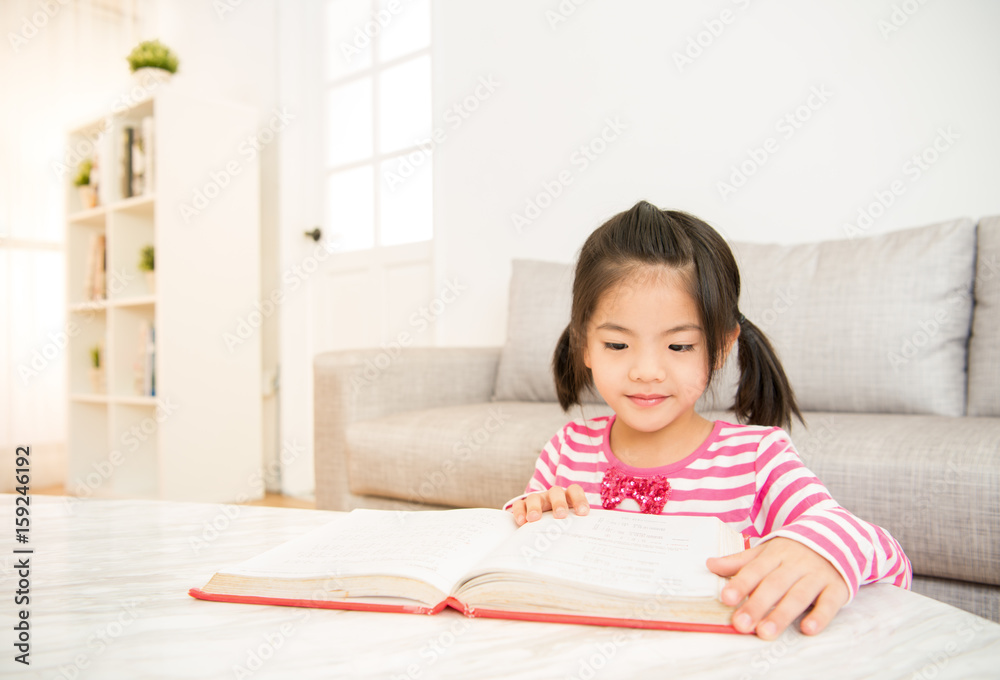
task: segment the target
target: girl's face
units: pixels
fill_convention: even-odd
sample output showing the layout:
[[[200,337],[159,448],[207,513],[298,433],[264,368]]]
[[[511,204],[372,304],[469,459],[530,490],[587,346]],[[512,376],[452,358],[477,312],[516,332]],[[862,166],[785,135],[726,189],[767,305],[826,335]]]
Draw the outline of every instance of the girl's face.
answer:
[[[583,361],[591,369],[596,389],[617,414],[617,421],[638,432],[651,433],[660,431],[681,419],[685,421],[693,412],[695,403],[706,388],[708,377],[708,355],[697,306],[687,289],[683,275],[675,270],[662,267],[647,267],[607,292],[601,297],[588,325]]]

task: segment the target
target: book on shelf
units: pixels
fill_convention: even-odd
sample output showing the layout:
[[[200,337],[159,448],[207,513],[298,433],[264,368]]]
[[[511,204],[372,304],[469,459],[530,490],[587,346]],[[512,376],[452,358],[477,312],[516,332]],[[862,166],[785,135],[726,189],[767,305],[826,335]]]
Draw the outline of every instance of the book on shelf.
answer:
[[[152,116],[145,116],[136,124],[122,126],[120,155],[121,173],[121,190],[122,198],[128,198],[152,193],[153,183],[154,151],[154,120]]]
[[[87,252],[87,261],[84,270],[84,277],[82,282],[83,288],[83,295],[86,300],[93,300],[93,281],[92,277],[95,264],[96,251],[95,248],[97,235],[91,235],[89,241]]]
[[[237,565],[217,572],[203,587],[190,589],[189,594],[198,599],[243,603],[432,614],[451,606],[467,616],[647,628],[736,632],[729,622],[735,607],[722,604],[719,596],[726,580],[707,570],[705,558],[736,553],[747,547],[745,538],[714,517],[654,515],[592,509],[588,515],[558,519],[546,512],[540,520],[517,527],[510,512],[485,508],[408,512],[359,509]]]
[[[104,234],[92,234],[89,240],[88,257],[83,284],[85,298],[90,301],[100,300],[106,298],[106,238]]]
[[[155,154],[154,120],[152,116],[145,116],[141,122],[141,133],[144,171],[143,174],[143,194],[149,194],[153,193],[154,182]]]
[[[130,196],[137,196],[142,195],[145,191],[145,169],[146,167],[141,128],[133,128],[131,159],[131,183]]]
[[[122,128],[121,165],[121,194],[123,199],[133,196],[133,160],[132,156],[134,145],[134,128],[130,126],[126,126]]]

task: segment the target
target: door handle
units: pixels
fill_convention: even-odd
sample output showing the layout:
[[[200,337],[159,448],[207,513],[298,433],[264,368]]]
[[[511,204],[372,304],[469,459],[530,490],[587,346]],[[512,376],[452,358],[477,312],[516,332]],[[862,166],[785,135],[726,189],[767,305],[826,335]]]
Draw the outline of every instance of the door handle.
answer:
[[[311,238],[316,242],[318,242],[322,235],[321,229],[319,227],[315,227],[312,231],[305,231],[304,235]]]

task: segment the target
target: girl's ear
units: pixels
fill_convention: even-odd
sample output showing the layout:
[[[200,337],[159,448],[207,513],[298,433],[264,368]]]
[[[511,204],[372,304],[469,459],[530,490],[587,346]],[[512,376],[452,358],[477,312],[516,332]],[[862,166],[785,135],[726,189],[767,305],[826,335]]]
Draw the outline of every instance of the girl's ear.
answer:
[[[585,365],[588,369],[592,369],[590,359],[589,344],[585,344],[583,350],[583,361]]]
[[[741,330],[741,326],[737,324],[732,332],[727,336],[723,350],[718,359],[718,364],[715,370],[721,370],[725,364],[729,355],[739,338]]]

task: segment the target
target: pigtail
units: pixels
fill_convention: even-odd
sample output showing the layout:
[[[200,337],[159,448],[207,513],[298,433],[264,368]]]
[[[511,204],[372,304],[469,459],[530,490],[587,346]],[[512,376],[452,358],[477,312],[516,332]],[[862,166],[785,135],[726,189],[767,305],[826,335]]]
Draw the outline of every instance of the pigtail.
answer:
[[[804,421],[790,384],[773,347],[763,332],[749,320],[741,318],[738,345],[738,358],[740,378],[733,407],[738,418],[747,423],[769,426],[777,426],[790,429],[793,413],[802,423]]]
[[[570,329],[568,325],[557,342],[552,361],[552,366],[557,396],[559,403],[565,412],[572,406],[579,403],[579,392],[589,381],[589,376],[580,375],[580,369],[571,350]]]

